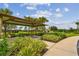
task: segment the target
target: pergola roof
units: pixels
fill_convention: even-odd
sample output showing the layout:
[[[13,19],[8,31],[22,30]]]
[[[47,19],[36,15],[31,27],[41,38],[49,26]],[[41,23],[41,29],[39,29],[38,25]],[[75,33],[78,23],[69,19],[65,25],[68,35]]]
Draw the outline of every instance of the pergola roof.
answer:
[[[0,13],[0,18],[2,18],[3,23],[6,24],[6,23],[9,24],[21,25],[26,26],[30,26],[31,25],[35,27],[36,26],[46,26],[46,24],[43,24],[37,21],[32,22],[29,20],[28,20],[21,18],[9,15],[1,14]]]

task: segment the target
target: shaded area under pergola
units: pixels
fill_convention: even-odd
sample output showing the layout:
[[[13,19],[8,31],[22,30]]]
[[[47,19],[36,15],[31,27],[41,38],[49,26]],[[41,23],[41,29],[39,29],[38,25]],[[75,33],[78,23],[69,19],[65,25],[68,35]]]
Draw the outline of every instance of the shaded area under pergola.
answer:
[[[6,34],[6,26],[7,28],[6,24],[12,24],[17,25],[30,26],[31,24],[32,27],[45,26],[47,25],[42,23],[41,23],[36,20],[37,21],[32,22],[29,20],[28,20],[21,18],[9,15],[1,14],[0,15],[0,36],[4,35],[3,34],[3,29],[2,29],[4,26],[4,31]]]

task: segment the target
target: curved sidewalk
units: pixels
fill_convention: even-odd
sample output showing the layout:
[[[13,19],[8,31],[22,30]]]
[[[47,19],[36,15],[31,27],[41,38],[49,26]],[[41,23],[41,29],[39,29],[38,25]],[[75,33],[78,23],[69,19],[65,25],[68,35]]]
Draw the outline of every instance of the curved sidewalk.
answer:
[[[77,41],[79,40],[79,36],[73,36],[75,37],[71,37],[64,39],[61,41],[52,46],[44,55],[45,56],[78,56],[77,51]]]

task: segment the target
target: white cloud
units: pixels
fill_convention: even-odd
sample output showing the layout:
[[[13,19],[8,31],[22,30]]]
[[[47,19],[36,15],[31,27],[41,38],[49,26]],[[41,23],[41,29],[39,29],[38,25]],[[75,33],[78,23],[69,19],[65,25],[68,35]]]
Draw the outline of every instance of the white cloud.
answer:
[[[26,8],[30,10],[37,9],[35,7],[31,7],[27,6]]]
[[[57,7],[56,12],[60,12],[61,11],[59,7],[58,9]]]
[[[47,5],[50,6],[52,4],[48,3]]]
[[[62,9],[58,8],[57,7],[56,12],[60,13],[58,12],[61,12],[61,10]],[[64,11],[67,12],[69,11],[69,8],[64,8]]]
[[[47,5],[48,7],[52,4],[50,3],[38,3],[38,5]]]
[[[68,8],[64,8],[64,11],[67,12],[70,10]]]
[[[20,13],[18,12],[17,11],[16,16],[20,16]]]
[[[55,17],[60,17],[58,18],[63,17],[63,14],[60,8],[57,8],[56,11],[55,15],[54,13]]]
[[[4,3],[5,8],[8,8],[10,6],[6,3]]]
[[[63,17],[63,14],[60,12],[52,13],[51,11],[47,10],[37,10],[35,14],[29,16],[36,17],[43,17],[41,16],[48,18],[48,19],[52,18],[53,20],[53,17],[57,17],[58,18]]]
[[[38,5],[45,5],[50,6],[52,4],[48,3],[24,3],[20,5],[21,7],[25,6],[26,8],[30,10],[34,10],[35,9],[36,10]]]
[[[23,3],[22,6],[27,6],[25,5],[30,6],[37,6],[39,4],[35,3]]]
[[[24,3],[20,5],[23,6],[27,6],[25,5],[31,6],[35,6],[42,5],[46,5],[50,6],[52,4],[50,3]]]
[[[50,21],[46,24],[49,24],[49,26],[53,26],[54,25],[58,27],[59,28],[65,29],[63,28],[69,29],[70,27],[75,28],[76,28],[75,24],[71,24],[71,20],[70,23],[68,23],[69,21],[68,19],[68,22],[64,19],[59,17],[63,17],[64,16],[62,12],[60,12],[52,13],[51,11],[47,10],[37,10],[35,14],[31,15],[27,15],[27,16],[36,17],[41,17],[44,16],[45,17]],[[59,18],[54,19],[53,16],[57,17]],[[54,20],[54,21],[53,22],[53,20]],[[58,23],[57,24],[57,22],[58,22]],[[56,24],[53,24],[54,23]]]
[[[22,4],[21,5],[22,8],[23,6],[27,8],[25,9],[34,10],[38,8],[36,8],[38,4],[36,3],[24,3]]]
[[[63,17],[63,15],[60,11],[60,13],[56,13],[55,16],[58,17]]]
[[[53,15],[52,14],[50,11],[46,10],[42,11],[43,10],[40,10],[36,12],[36,14],[30,16],[37,17],[43,17],[41,16],[45,17],[49,17]]]

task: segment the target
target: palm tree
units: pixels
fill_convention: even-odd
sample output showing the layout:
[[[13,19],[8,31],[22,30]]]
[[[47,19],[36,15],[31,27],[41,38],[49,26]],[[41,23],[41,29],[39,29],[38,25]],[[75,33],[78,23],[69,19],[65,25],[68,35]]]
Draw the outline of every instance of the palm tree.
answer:
[[[49,21],[44,17],[40,17],[38,18],[41,23],[44,23]]]
[[[38,18],[40,23],[42,24],[46,24],[44,23],[49,21],[45,18],[45,17],[40,17]],[[45,31],[45,26],[41,26],[42,30]]]
[[[0,10],[0,14],[12,15],[12,11],[8,10],[10,9],[5,8],[1,8]]]
[[[24,16],[24,18],[27,22],[27,23],[29,26],[29,31],[33,26],[34,20],[35,19],[29,16],[29,17]]]
[[[12,11],[6,8],[1,8],[0,10],[0,14],[12,15],[14,13]],[[16,26],[16,25],[7,24],[8,29],[12,30],[10,29],[14,28],[15,30]],[[3,16],[3,18],[4,18],[4,17]]]
[[[40,27],[44,29],[46,27],[41,25],[44,24],[44,23],[49,21],[44,17],[35,18],[29,17],[24,17],[29,25],[31,29],[32,28],[36,28],[37,31],[39,28]]]

